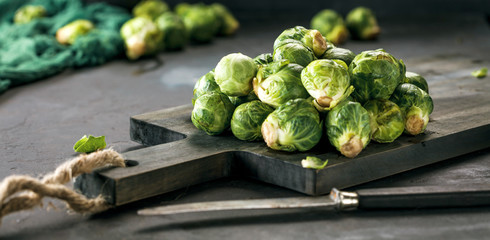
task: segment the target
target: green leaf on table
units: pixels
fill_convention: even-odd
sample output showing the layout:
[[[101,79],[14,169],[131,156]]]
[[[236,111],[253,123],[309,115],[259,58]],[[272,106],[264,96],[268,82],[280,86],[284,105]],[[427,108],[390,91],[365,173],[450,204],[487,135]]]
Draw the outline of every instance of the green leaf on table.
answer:
[[[305,160],[304,158],[301,162],[302,167],[305,168],[310,168],[319,170],[325,168],[328,162],[328,158],[324,161],[317,157],[309,156],[307,156]]]
[[[91,135],[88,136],[88,138],[85,134],[81,139],[77,141],[73,147],[73,148],[75,152],[88,153],[96,151],[100,149],[104,149],[106,147],[105,136],[95,137]]]
[[[486,77],[488,70],[488,68],[484,67],[478,70],[476,70],[471,73],[472,75],[473,76],[477,78],[482,78]]]

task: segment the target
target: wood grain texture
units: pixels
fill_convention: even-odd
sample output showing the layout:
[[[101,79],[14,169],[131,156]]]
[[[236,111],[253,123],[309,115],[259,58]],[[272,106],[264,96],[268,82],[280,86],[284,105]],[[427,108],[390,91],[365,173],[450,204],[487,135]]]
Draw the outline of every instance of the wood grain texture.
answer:
[[[107,169],[77,179],[76,186],[89,197],[102,193],[109,202],[117,206],[211,180],[233,175],[247,177],[295,190],[310,195],[320,195],[328,193],[332,187],[341,189],[399,173],[488,147],[490,143],[490,106],[489,81],[468,77],[471,69],[466,68],[464,60],[437,58],[421,59],[416,67],[422,69],[427,61],[433,64],[448,67],[448,73],[437,78],[431,82],[430,89],[434,102],[435,108],[426,132],[417,136],[403,135],[393,143],[386,144],[372,143],[354,159],[349,159],[342,156],[324,138],[313,150],[302,153],[289,153],[276,151],[268,148],[264,142],[247,142],[238,140],[229,132],[216,136],[209,136],[193,126],[190,117],[192,104],[143,114],[131,117],[130,135],[133,140],[149,147],[125,153],[125,159],[136,161],[138,165],[129,168]],[[299,162],[307,156],[314,156],[329,160],[328,166],[321,170],[304,169]],[[450,71],[454,64],[459,67],[457,71]]]

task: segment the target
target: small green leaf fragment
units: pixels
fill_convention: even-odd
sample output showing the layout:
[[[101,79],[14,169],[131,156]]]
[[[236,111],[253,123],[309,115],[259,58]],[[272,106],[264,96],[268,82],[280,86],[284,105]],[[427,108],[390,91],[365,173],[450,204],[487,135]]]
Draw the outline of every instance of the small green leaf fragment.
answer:
[[[317,169],[319,170],[325,168],[328,162],[328,158],[324,161],[317,157],[309,156],[307,156],[306,159],[304,159],[301,161],[302,167],[307,168]]]
[[[473,76],[477,78],[482,78],[486,77],[488,70],[488,69],[489,68],[485,67],[480,68],[482,69],[476,70],[471,73],[472,75]]]
[[[100,149],[104,149],[106,147],[105,136],[95,137],[91,135],[88,136],[88,138],[85,134],[81,139],[77,141],[73,147],[74,151],[77,152],[84,153],[88,153],[96,151]]]

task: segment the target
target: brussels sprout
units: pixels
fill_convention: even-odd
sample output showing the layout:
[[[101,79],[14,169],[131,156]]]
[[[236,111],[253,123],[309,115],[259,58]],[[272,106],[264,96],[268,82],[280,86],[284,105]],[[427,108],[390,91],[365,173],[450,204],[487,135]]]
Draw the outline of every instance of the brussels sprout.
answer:
[[[319,30],[322,35],[326,37],[326,39],[336,45],[344,43],[347,39],[349,35],[348,30],[343,20],[342,16],[333,10],[329,9],[325,9],[314,15],[311,21],[311,28]]]
[[[256,100],[259,100],[257,96],[255,95],[254,91],[250,91],[250,93],[249,94],[245,96],[235,97],[229,97],[230,101],[234,104],[235,107],[237,107],[242,104]]]
[[[286,44],[291,44],[292,42],[301,43],[309,49],[313,53],[315,57],[320,57],[327,49],[328,45],[324,37],[318,30],[314,29],[307,29],[301,26],[295,26],[297,27],[287,29],[282,32],[276,39],[273,46],[275,52],[277,48],[278,48]]]
[[[226,36],[234,34],[238,29],[240,25],[238,21],[228,9],[223,5],[219,3],[214,3],[210,5],[212,6],[211,7],[215,12],[220,22],[220,27],[217,34]]]
[[[194,105],[197,98],[204,94],[211,92],[221,92],[219,87],[214,78],[214,70],[212,70],[200,78],[196,83],[194,87],[193,94],[192,104]]]
[[[310,101],[306,99],[293,99],[280,106],[266,118],[261,128],[262,136],[269,147],[275,150],[279,150],[291,152],[296,151],[307,151],[314,147],[320,140],[322,136],[322,125],[319,114]]]
[[[89,32],[94,29],[94,25],[91,21],[83,19],[79,19],[81,20],[76,20],[58,29],[56,33],[56,38],[59,43],[64,44],[73,44],[75,41],[79,36],[87,34]]]
[[[24,24],[30,22],[35,19],[45,17],[46,15],[46,9],[42,6],[29,5],[25,5],[17,10],[15,13],[13,21],[17,24]]]
[[[219,61],[215,69],[215,78],[216,82],[219,86],[222,92],[229,96],[246,96],[252,89],[252,79],[256,74],[257,70],[257,66],[254,62],[253,59],[247,56],[240,53],[233,53],[225,56]]]
[[[320,111],[327,111],[333,108],[340,102],[351,94],[354,89],[350,82],[349,74],[346,67],[332,60],[326,59],[322,59],[320,60],[316,60],[310,63],[301,73],[301,80],[303,85],[310,95],[314,98],[313,102],[316,108]]]
[[[269,63],[273,62],[273,58],[271,53],[264,53],[259,55],[253,59],[256,64],[259,65],[269,64]]]
[[[356,156],[367,146],[370,141],[371,136],[370,119],[369,113],[358,102],[344,101],[328,112],[326,123],[326,130],[329,141],[343,155],[350,158],[354,158]]]
[[[126,54],[128,58],[133,60],[138,58],[144,55],[149,55],[154,54],[159,51],[163,49],[163,40],[164,34],[150,19],[143,17],[137,17],[131,19],[124,23],[120,30],[121,36],[124,40],[126,49]]]
[[[217,135],[229,128],[231,119],[235,108],[226,95],[222,93],[216,92],[209,92],[197,98],[191,115],[191,119],[194,125],[199,129],[203,130],[209,135]]]
[[[364,103],[370,99],[388,99],[391,95],[396,87],[401,83],[405,75],[405,66],[402,60],[398,60],[382,49],[365,51],[356,56],[349,66],[349,73],[351,77],[351,81],[355,89],[352,95],[359,102]]]
[[[429,88],[426,79],[420,75],[416,73],[410,72],[407,71],[403,80],[403,83],[410,83],[415,85],[428,93],[429,93]]]
[[[261,126],[264,121],[270,113],[274,111],[274,109],[268,105],[258,100],[254,100],[240,105],[236,108],[233,114],[231,121],[231,128],[232,132],[238,139],[248,141],[254,141],[262,139]]]
[[[145,17],[150,19],[153,20],[160,16],[162,14],[171,10],[169,9],[168,5],[163,1],[159,0],[144,0],[142,1],[141,1],[134,7],[132,12],[134,17]]]
[[[371,120],[371,139],[377,142],[382,143],[387,143],[392,142],[402,134],[404,130],[404,119],[403,115],[399,106],[392,102],[388,100],[370,100],[363,106],[368,112],[370,116]]]
[[[174,7],[174,11],[177,15],[182,16],[192,7],[192,5],[186,2],[183,2],[178,4]]]
[[[188,32],[190,39],[199,42],[210,42],[216,34],[219,29],[220,23],[218,18],[216,14],[213,9],[209,6],[202,4],[196,4],[187,6],[185,5],[177,12],[182,18]]]
[[[259,66],[256,78],[253,79],[253,87],[255,93],[260,100],[276,108],[292,99],[303,98],[308,99],[309,95],[301,82],[301,72],[304,68],[298,64],[290,63],[286,60],[278,62],[273,62],[269,64]]]
[[[398,105],[404,115],[405,123],[405,132],[412,135],[416,135],[424,132],[426,128],[429,121],[429,116],[433,109],[433,103],[432,99],[427,92],[412,84],[408,83],[403,83],[398,86],[395,90],[393,94],[390,99],[392,101]]]
[[[274,61],[288,60],[292,63],[296,63],[304,67],[308,65],[311,61],[315,60],[315,56],[313,52],[307,47],[303,44],[299,42],[295,41],[290,41],[290,42],[280,46],[280,47],[274,49],[273,56]]]
[[[369,9],[365,7],[357,7],[349,12],[346,18],[346,23],[347,27],[354,38],[362,40],[369,40],[376,39],[379,34],[381,30],[377,22],[375,14]]]
[[[163,32],[164,37],[163,38],[165,49],[170,50],[175,50],[182,49],[186,45],[188,38],[186,29],[183,20],[177,15],[171,12],[165,12],[158,17],[155,21],[155,23],[159,29]]]
[[[351,50],[343,48],[334,47],[329,49],[319,58],[324,59],[335,59],[340,60],[346,63],[347,66],[350,65],[350,64],[355,57],[356,56]]]

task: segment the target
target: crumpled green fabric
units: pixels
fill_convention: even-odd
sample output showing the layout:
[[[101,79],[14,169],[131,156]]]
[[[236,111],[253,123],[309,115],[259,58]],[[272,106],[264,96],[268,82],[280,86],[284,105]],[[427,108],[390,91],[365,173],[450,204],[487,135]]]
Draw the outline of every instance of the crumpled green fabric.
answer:
[[[124,44],[119,32],[121,25],[132,17],[130,13],[124,9],[104,3],[96,3],[85,5],[79,0],[0,0],[0,93],[12,87],[38,80],[54,75],[68,68],[75,68],[100,65],[124,53]],[[96,28],[88,34],[78,38],[72,46],[65,46],[58,43],[55,38],[56,31],[61,27],[77,19],[86,19],[93,22]],[[27,4],[32,5],[42,5],[47,10],[47,17],[34,20],[26,24],[13,24],[13,17],[17,9]]]

